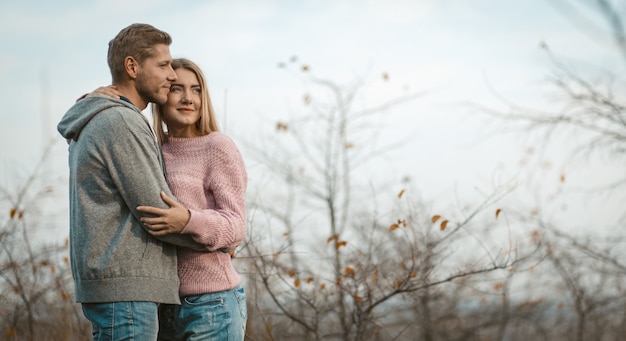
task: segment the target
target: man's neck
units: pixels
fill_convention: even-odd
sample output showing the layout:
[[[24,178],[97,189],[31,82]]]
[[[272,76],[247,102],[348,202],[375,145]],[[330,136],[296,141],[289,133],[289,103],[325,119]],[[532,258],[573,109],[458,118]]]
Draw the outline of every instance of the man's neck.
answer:
[[[129,84],[113,84],[116,86],[122,97],[124,97],[126,101],[136,106],[138,109],[143,110],[146,108],[148,103],[140,96],[133,85]]]

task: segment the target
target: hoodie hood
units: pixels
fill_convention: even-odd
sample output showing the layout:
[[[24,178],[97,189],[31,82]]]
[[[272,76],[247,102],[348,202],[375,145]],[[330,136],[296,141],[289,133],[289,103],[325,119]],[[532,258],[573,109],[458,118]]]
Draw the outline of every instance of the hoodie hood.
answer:
[[[77,140],[84,127],[88,124],[90,120],[98,114],[110,108],[125,106],[131,108],[141,114],[137,107],[122,100],[110,97],[96,96],[90,96],[80,100],[71,107],[65,114],[57,126],[57,130],[64,138],[69,139]]]

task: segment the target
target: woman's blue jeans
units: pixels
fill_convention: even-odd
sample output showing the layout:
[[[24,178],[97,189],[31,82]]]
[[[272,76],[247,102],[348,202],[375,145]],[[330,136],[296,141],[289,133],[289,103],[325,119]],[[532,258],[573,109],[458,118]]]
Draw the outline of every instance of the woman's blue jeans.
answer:
[[[158,324],[158,307],[156,303],[152,302],[142,302],[132,301],[130,302],[90,303],[83,303],[82,308],[84,315],[92,324],[92,333],[94,341],[110,341],[133,340],[146,341],[157,340]]]
[[[243,287],[238,286],[233,289],[220,292],[181,297],[181,305],[162,304],[159,308],[159,328],[158,341],[165,341],[184,340],[189,341],[201,340],[206,341],[214,340],[219,341],[244,341],[247,316],[246,298]]]

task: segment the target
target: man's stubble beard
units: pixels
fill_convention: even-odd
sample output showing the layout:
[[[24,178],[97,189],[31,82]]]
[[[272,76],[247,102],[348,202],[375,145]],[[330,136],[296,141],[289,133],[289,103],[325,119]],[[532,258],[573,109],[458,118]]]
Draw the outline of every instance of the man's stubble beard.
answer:
[[[136,82],[137,90],[138,94],[145,100],[149,103],[154,103],[160,105],[167,103],[167,94],[162,97],[164,98],[159,98],[159,90],[161,89],[160,85],[154,92],[151,87],[147,84],[144,77],[138,77]]]

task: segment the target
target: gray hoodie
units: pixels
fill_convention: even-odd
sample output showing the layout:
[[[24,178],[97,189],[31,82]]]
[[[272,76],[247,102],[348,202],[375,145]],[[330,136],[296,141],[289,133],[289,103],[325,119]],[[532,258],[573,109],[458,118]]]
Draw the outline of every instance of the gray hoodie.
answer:
[[[151,236],[139,220],[141,216],[135,207],[143,205],[165,208],[169,207],[160,199],[160,191],[164,191],[167,195],[173,197],[166,183],[163,162],[159,147],[147,120],[138,108],[127,102],[107,97],[92,96],[81,100],[69,109],[57,127],[62,136],[72,140],[69,147],[70,192],[70,258],[76,293],[76,300],[83,303],[125,301],[146,301],[162,303],[179,303],[179,281],[177,275],[176,245],[202,249],[189,235],[173,234],[157,239]]]

